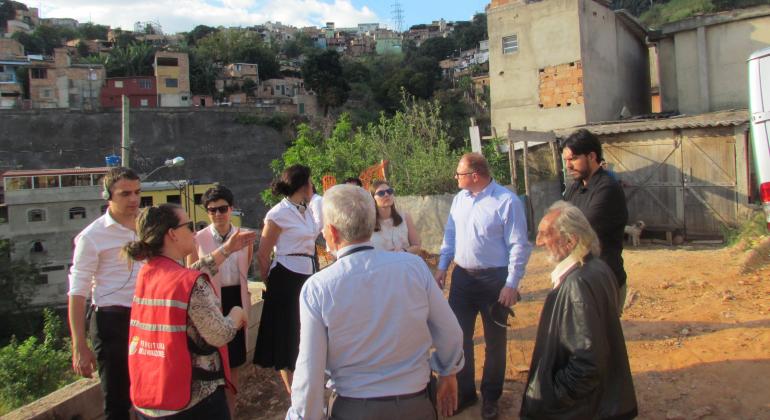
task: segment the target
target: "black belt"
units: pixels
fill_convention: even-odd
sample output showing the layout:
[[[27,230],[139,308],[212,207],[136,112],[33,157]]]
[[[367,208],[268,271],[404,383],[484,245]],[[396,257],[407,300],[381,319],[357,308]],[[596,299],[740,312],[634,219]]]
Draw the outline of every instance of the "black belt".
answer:
[[[293,253],[291,254],[285,254],[288,256],[300,256],[310,258],[311,260],[312,265],[313,269],[313,273],[315,273],[319,271],[319,265],[316,256],[308,254],[302,253]]]
[[[130,314],[131,308],[117,305],[113,306],[95,306],[94,304],[93,308],[94,312],[112,313],[125,314]]]
[[[398,395],[390,396],[376,397],[366,398],[346,397],[338,394],[338,398],[351,400],[364,401],[393,401],[406,400],[415,398],[420,397],[427,397],[427,387],[422,390],[414,393]]]

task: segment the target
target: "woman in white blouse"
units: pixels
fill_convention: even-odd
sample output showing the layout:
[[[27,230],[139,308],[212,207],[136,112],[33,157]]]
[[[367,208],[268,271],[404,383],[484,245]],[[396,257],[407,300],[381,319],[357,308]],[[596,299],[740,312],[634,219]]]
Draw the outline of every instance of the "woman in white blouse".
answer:
[[[315,241],[318,231],[312,212],[308,207],[313,191],[309,168],[302,165],[293,165],[283,171],[280,180],[273,183],[273,194],[285,196],[283,200],[268,211],[256,256],[259,264],[261,278],[265,281],[267,288],[263,296],[264,304],[258,332],[254,358],[254,363],[266,368],[270,367],[279,370],[287,391],[291,393],[291,382],[299,347],[299,293],[306,279],[317,270],[315,262]]]
[[[385,181],[378,180],[371,183],[370,190],[374,198],[377,214],[375,229],[371,239],[376,248],[391,251],[404,251],[416,254],[421,250],[421,241],[419,233],[414,225],[410,215],[406,213],[400,214],[395,207],[394,189]]]

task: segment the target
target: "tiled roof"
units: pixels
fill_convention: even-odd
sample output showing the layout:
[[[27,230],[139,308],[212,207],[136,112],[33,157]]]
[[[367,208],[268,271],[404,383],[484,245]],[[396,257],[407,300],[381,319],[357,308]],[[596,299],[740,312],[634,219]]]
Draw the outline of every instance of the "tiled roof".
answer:
[[[696,115],[681,115],[665,118],[654,118],[638,120],[632,119],[620,121],[598,123],[564,129],[553,130],[557,137],[565,137],[580,128],[584,128],[597,135],[603,135],[664,130],[738,126],[749,122],[749,115],[746,109],[739,110],[728,110]]]
[[[93,168],[79,168],[57,169],[39,169],[17,170],[8,170],[1,174],[2,177],[23,176],[32,176],[55,175],[81,174],[88,173],[105,173],[111,168],[107,167],[97,167]]]

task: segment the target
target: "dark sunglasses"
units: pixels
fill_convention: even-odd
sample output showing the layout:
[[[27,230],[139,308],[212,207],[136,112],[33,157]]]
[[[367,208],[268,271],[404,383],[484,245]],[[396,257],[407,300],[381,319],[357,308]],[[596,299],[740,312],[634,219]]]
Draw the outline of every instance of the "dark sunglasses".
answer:
[[[509,327],[508,318],[511,317],[515,317],[513,309],[505,306],[497,302],[494,303],[489,305],[487,308],[488,313],[492,321],[497,325],[503,328]]]
[[[387,195],[393,195],[394,193],[394,189],[392,188],[388,188],[388,189],[376,191],[375,194],[375,195],[379,197],[383,197]]]
[[[212,207],[207,207],[206,209],[209,214],[217,214],[215,213],[226,214],[229,210],[230,206],[228,205],[222,205],[224,206]]]
[[[186,227],[192,232],[194,232],[194,222],[192,221],[188,221],[190,222],[183,223],[178,225],[174,227],[174,229],[183,228],[181,227]]]

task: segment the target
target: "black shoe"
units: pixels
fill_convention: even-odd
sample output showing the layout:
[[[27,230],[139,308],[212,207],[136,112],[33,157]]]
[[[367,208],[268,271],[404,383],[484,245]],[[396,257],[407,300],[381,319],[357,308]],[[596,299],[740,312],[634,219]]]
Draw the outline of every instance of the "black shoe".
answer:
[[[458,414],[467,408],[472,406],[476,404],[478,401],[478,397],[477,395],[473,395],[472,397],[460,400],[458,403],[458,407],[457,408],[452,415],[453,416]]]
[[[498,406],[498,401],[484,400],[483,402],[481,414],[482,418],[486,420],[490,419],[496,419],[499,413]]]

